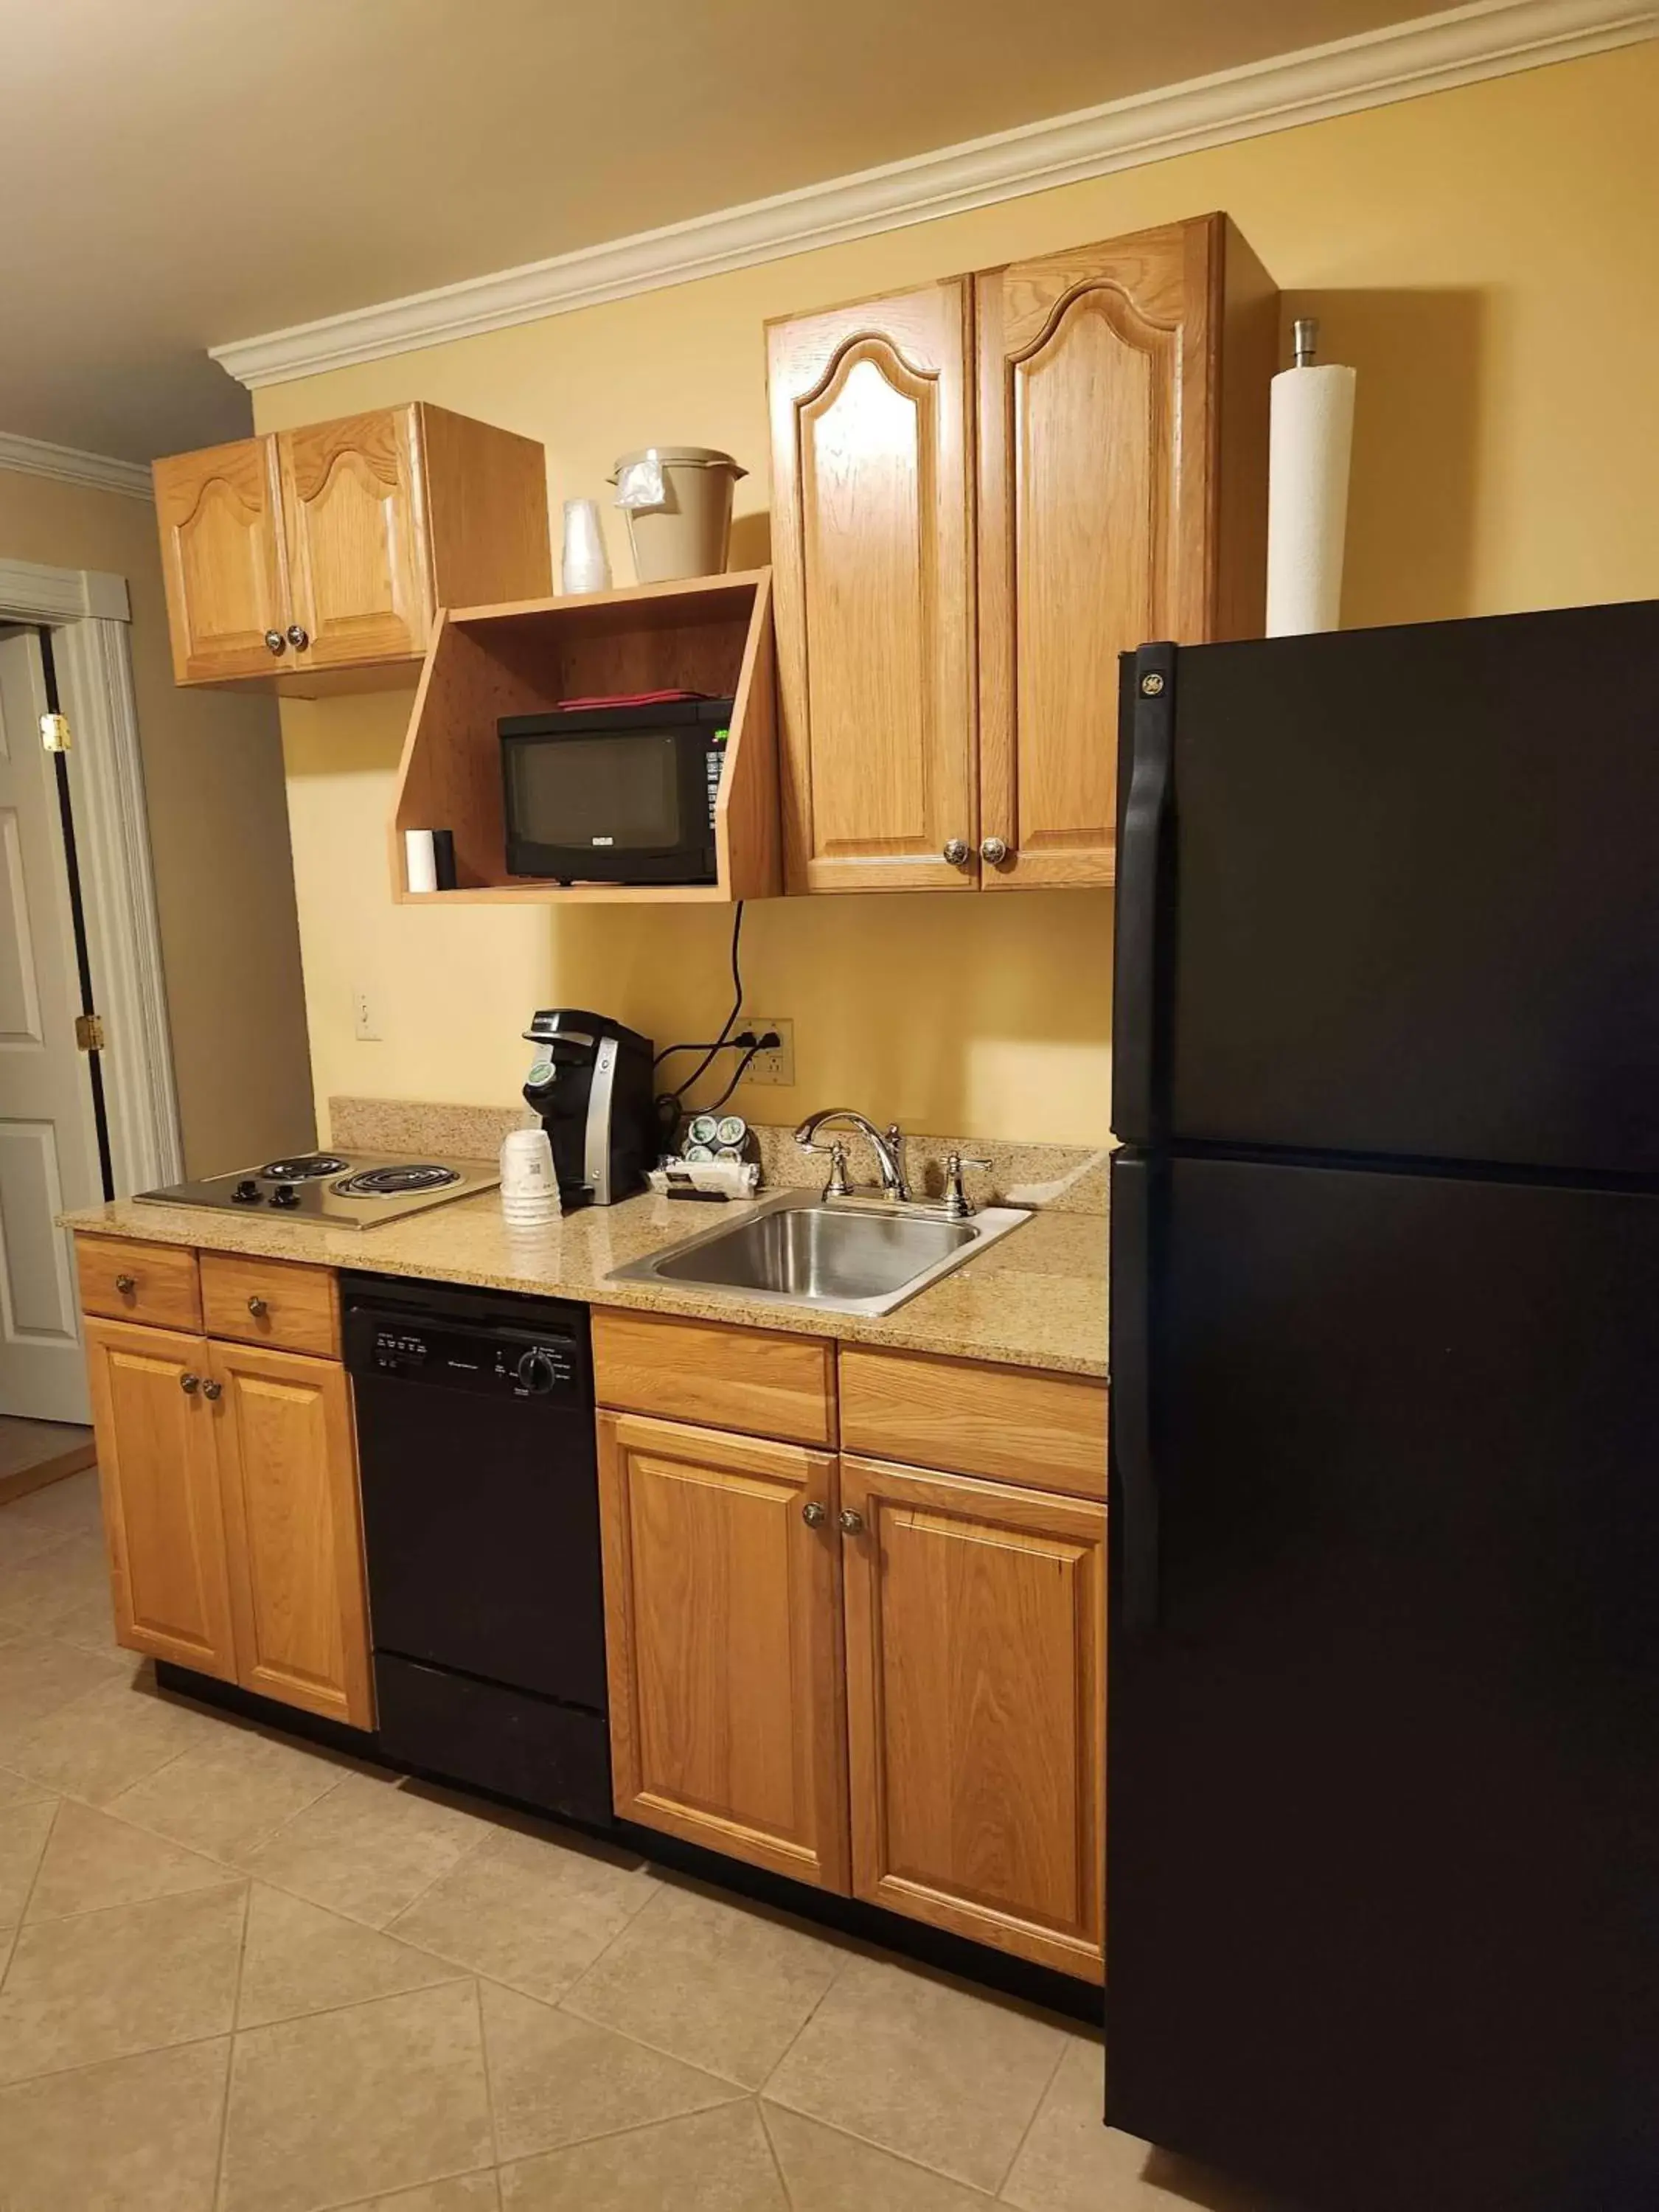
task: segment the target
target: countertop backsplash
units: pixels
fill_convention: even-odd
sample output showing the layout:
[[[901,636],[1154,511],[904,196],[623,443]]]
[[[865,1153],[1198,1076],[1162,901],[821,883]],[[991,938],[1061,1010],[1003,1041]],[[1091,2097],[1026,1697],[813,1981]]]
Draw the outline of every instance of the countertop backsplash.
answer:
[[[966,1184],[971,1200],[1097,1216],[1106,1212],[1108,1148],[906,1133],[908,1169],[913,1185],[922,1194],[937,1196],[943,1191],[945,1158],[954,1151],[992,1163],[988,1170],[967,1171]],[[329,1143],[339,1150],[494,1160],[507,1133],[535,1125],[528,1108],[493,1108],[338,1096],[329,1098]],[[824,1156],[804,1151],[793,1143],[793,1125],[751,1124],[765,1188],[810,1188],[821,1183],[829,1171]],[[854,1180],[873,1181],[875,1164],[856,1133],[848,1136]]]

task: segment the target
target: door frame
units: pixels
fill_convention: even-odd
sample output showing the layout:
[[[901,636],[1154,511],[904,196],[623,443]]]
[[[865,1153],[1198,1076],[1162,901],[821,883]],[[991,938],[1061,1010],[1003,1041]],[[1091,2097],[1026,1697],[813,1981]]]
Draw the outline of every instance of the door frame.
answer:
[[[131,651],[131,607],[125,579],[117,574],[0,559],[0,623],[34,624],[50,630],[62,707],[73,736],[68,759],[86,932],[97,1006],[108,1041],[101,1053],[115,1195],[180,1180],[183,1159]]]

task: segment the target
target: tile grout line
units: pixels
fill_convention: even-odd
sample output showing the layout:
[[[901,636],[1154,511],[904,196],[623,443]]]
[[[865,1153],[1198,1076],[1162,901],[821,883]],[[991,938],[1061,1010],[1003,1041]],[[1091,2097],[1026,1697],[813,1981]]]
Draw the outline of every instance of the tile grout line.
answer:
[[[767,2088],[839,1983],[856,1954],[849,1950],[840,1953],[840,1963],[794,2033],[757,2091],[757,2096],[764,2096]]]
[[[777,2177],[787,2212],[795,2212],[797,2199],[784,2172],[763,2098],[757,2092],[755,2102],[763,2134],[773,2168]]]
[[[995,2195],[907,2153],[865,2136],[841,2122],[830,2122],[816,2112],[802,2110],[758,2094],[763,2121],[769,2108],[786,2112],[812,2126],[876,2152],[896,2163],[948,2184],[952,2187],[981,2201],[988,2212],[994,2212],[1000,2201]]]
[[[39,1856],[21,1907],[15,1929],[12,1945],[4,1970],[0,1972],[0,1990],[3,1990],[17,1956],[27,1914],[54,1832],[63,1802],[60,1798],[54,1803]]]
[[[1068,2055],[1068,2042],[1062,2039],[1061,2047],[1054,2063],[1038,2095],[1006,2166],[993,2194],[999,2202],[1002,2202],[1002,2193],[1008,2185],[1048,2095]]]
[[[476,2014],[477,2017],[480,2064],[483,2076],[492,2170],[500,2167],[501,2146],[495,2122],[495,2099],[487,2037],[483,2010],[482,1982],[475,1973],[471,1978]]]
[[[221,2120],[212,2200],[216,2209],[222,2203],[228,2135],[234,2051],[252,1908],[252,1881],[244,1888],[242,1917],[227,2039]]]

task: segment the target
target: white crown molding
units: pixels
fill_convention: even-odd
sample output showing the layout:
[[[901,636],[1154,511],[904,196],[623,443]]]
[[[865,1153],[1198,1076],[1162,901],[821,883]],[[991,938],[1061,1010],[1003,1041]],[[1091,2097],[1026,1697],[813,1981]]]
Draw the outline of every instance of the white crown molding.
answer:
[[[629,237],[211,349],[211,358],[252,389],[514,325],[949,215],[1202,149],[1637,42],[1659,29],[1659,6],[1594,0],[1475,0],[1474,4],[1049,119]]]
[[[52,478],[84,487],[149,500],[152,497],[152,481],[147,465],[0,431],[0,469]]]

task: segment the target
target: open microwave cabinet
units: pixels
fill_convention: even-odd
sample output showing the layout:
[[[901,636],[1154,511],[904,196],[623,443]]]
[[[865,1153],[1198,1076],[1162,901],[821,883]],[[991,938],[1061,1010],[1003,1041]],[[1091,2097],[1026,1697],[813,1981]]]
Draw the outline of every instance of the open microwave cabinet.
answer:
[[[404,749],[390,830],[392,895],[398,903],[727,902],[782,892],[771,571],[765,568],[697,580],[441,613],[427,654]],[[722,757],[712,810],[713,867],[701,880],[679,880],[690,872],[677,841],[672,854],[653,848],[665,873],[653,878],[621,848],[589,847],[565,882],[567,850],[511,830],[502,732],[592,720],[598,709],[559,714],[559,702],[679,690],[708,695],[683,708],[727,707],[724,720],[699,726],[687,751],[717,750]],[[452,830],[455,854],[455,888],[411,892],[405,871],[404,832],[414,829]],[[702,853],[708,839],[708,765],[702,760],[701,818],[690,797],[690,771],[676,761],[681,822],[702,822]],[[659,734],[673,706],[605,711],[641,714]],[[722,726],[729,732],[721,747],[703,741]]]
[[[508,872],[516,876],[552,878],[562,883],[708,884],[717,881],[715,817],[734,701],[728,696],[566,709],[553,714],[503,718],[499,724]]]

